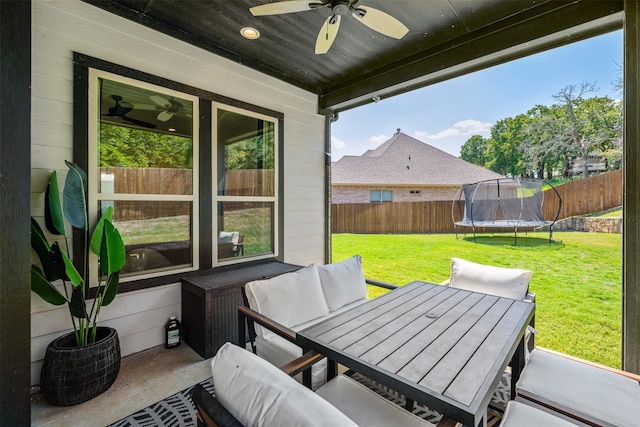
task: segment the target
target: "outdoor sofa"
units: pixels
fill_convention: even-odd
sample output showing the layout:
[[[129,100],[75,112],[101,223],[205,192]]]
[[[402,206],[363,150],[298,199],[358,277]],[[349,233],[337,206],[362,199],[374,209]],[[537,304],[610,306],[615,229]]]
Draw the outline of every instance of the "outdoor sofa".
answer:
[[[295,344],[295,332],[304,329],[361,304],[367,301],[367,283],[388,289],[395,289],[395,285],[365,279],[362,267],[362,259],[358,254],[346,260],[321,266],[311,264],[297,271],[280,275],[270,279],[248,282],[244,288],[249,307],[239,307],[240,315],[250,322],[250,335],[255,324],[255,336],[251,337],[253,347],[258,355],[276,366],[281,366],[301,356],[303,350]],[[311,368],[311,385],[314,390],[326,382],[327,372],[327,360],[323,359]],[[240,328],[243,333],[245,328]]]

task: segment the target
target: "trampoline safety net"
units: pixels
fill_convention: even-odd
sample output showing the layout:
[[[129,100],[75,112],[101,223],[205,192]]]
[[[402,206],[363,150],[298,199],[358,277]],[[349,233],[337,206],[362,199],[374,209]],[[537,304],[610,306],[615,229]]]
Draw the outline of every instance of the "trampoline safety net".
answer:
[[[544,196],[542,189],[544,181],[530,178],[503,178],[462,185],[459,192],[458,201],[464,194],[464,211],[461,220],[456,220],[455,212],[452,212],[457,235],[457,226],[473,228],[475,238],[476,227],[513,228],[517,238],[517,228],[535,228],[548,226],[550,233],[549,239],[552,239],[552,227],[559,215],[561,204],[560,196],[552,186],[553,191],[558,198],[558,212],[553,220],[545,220],[542,209]]]

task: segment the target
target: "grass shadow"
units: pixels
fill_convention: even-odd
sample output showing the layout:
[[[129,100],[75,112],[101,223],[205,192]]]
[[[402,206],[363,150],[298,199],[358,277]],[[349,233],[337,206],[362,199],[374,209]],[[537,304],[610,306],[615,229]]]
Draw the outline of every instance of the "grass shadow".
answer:
[[[479,234],[474,238],[471,234],[461,238],[463,240],[472,243],[493,246],[499,246],[503,247],[507,246],[518,247],[539,247],[540,249],[551,250],[561,249],[565,247],[564,243],[560,240],[553,239],[549,241],[548,237],[540,237],[522,236],[518,235],[516,240],[513,234],[487,234]]]

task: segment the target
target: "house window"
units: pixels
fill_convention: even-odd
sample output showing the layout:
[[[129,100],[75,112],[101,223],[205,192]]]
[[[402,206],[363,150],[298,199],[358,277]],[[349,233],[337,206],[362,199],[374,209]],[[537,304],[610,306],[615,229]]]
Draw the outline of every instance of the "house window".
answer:
[[[221,105],[214,107],[214,118],[217,151],[215,157],[217,184],[216,202],[217,206],[217,262],[228,262],[239,261],[246,256],[256,258],[276,255],[277,217],[276,203],[277,199],[277,148],[278,122],[272,118],[248,111]]]
[[[127,259],[121,273],[123,278],[166,274],[198,268],[198,236],[194,232],[198,219],[198,139],[194,129],[198,129],[198,97],[95,70],[91,70],[89,83],[90,93],[94,95],[89,104],[89,117],[96,117],[94,125],[89,125],[89,139],[97,142],[89,145],[88,179],[90,215],[94,224],[98,212],[108,206],[114,207],[114,223],[120,232],[127,251]]]
[[[177,282],[188,272],[261,259],[281,259],[282,249],[283,173],[281,160],[283,156],[282,134],[284,114],[205,91],[201,89],[76,53],[74,57],[74,139],[73,160],[88,173],[88,207],[91,224],[95,223],[101,210],[109,206],[114,208],[114,222],[123,237],[127,252],[127,262],[121,273],[119,293]],[[90,253],[89,270],[97,276],[97,258]],[[80,232],[74,232],[74,242],[85,237]],[[74,259],[84,259],[84,254],[74,250]]]
[[[392,202],[393,191],[391,190],[371,190],[370,193],[370,202],[374,203],[385,202]]]

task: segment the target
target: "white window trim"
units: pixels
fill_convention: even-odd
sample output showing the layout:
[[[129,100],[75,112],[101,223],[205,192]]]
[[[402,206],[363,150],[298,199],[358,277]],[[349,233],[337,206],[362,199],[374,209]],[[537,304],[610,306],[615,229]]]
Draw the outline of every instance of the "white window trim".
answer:
[[[88,216],[89,224],[94,224],[98,217],[98,202],[102,200],[127,201],[191,201],[193,207],[191,220],[192,224],[191,237],[193,266],[120,278],[120,283],[199,270],[199,237],[197,230],[199,223],[199,202],[200,198],[199,183],[199,137],[197,117],[199,117],[199,97],[173,90],[116,74],[92,68],[89,68],[88,147],[88,166],[87,170],[88,184]],[[94,178],[99,175],[98,165],[99,121],[100,112],[98,106],[99,78],[103,78],[116,81],[184,99],[190,99],[193,103],[193,111],[194,123],[192,139],[193,143],[193,192],[191,196],[185,195],[147,195],[125,194],[104,194],[98,193],[98,179]],[[97,283],[97,256],[90,252],[89,265],[92,275],[90,283]]]

